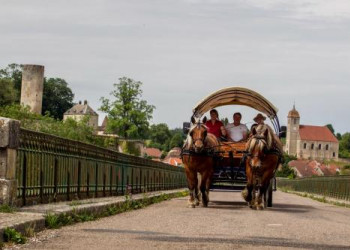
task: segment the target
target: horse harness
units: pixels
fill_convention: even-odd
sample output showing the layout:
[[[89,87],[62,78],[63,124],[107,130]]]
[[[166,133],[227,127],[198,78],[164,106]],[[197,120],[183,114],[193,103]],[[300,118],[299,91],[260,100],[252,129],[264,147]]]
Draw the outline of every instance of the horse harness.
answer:
[[[260,140],[265,146],[264,149],[264,154],[263,159],[266,155],[270,155],[273,154],[278,156],[278,160],[277,165],[274,170],[274,175],[282,159],[282,152],[280,152],[280,150],[275,147],[269,149],[268,150],[266,146],[267,144],[265,137],[263,136],[257,135],[253,135],[256,140],[254,147]],[[257,187],[261,187],[262,183],[262,175],[263,175],[261,166],[257,167],[253,167],[251,163],[249,161],[249,165],[252,171],[253,177],[255,184]],[[251,153],[247,152],[246,152],[242,158],[242,162],[246,161],[248,156],[252,158],[256,158],[259,156],[256,154],[252,155]]]

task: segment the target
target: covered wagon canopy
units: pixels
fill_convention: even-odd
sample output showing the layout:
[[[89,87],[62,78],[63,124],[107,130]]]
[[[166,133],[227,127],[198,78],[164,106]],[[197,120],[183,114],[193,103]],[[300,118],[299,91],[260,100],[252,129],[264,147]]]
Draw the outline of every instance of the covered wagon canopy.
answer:
[[[278,109],[264,97],[258,93],[252,90],[246,88],[238,87],[229,87],[217,91],[208,96],[201,101],[194,107],[193,112],[193,116],[198,117],[198,118],[208,111],[214,108],[227,105],[242,105],[250,107],[255,109],[263,113],[268,116],[271,120],[275,128],[275,129],[279,134],[280,128],[279,123],[277,115]]]

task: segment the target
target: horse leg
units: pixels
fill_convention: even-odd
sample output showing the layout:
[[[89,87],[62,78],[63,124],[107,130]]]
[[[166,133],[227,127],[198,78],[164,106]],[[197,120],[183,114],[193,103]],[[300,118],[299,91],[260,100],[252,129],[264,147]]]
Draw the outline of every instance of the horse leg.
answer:
[[[259,187],[257,200],[256,201],[256,209],[258,210],[262,210],[264,209],[263,198],[264,197],[265,197],[266,190],[265,185],[264,187],[263,185]],[[264,199],[265,201],[265,198]]]
[[[242,192],[242,197],[243,197],[245,201],[249,203],[252,199],[252,195],[253,185],[248,183],[247,184],[246,186]]]
[[[195,199],[196,195],[195,192],[198,181],[197,177],[197,173],[194,171],[186,170],[186,174],[188,183],[189,193],[189,197],[188,204],[189,202],[189,207],[194,208],[195,206]]]
[[[256,185],[254,184],[253,183],[251,195],[252,197],[250,202],[248,203],[250,208],[256,208],[256,194],[257,190],[256,189]]]
[[[202,178],[200,186],[200,188],[202,195],[202,203],[203,207],[207,207],[208,206],[209,198],[209,191],[210,185],[211,179],[210,181],[211,173],[208,169],[207,171],[206,171],[202,174]]]
[[[195,184],[195,205],[198,206],[200,202],[199,186],[199,185],[201,178],[200,174],[198,173],[197,172],[197,177],[195,181],[196,181]]]

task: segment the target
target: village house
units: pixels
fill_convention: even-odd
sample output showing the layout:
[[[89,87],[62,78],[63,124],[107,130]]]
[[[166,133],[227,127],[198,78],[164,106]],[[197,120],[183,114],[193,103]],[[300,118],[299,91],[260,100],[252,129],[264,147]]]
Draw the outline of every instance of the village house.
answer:
[[[151,159],[156,161],[160,161],[161,159],[162,152],[157,148],[144,148],[143,154],[149,157],[151,157]]]
[[[168,152],[168,153],[166,157],[164,158],[163,162],[174,166],[182,166],[183,164],[181,157],[181,149],[180,147],[176,147],[172,149]]]
[[[300,125],[300,116],[298,112],[293,105],[293,109],[289,112],[288,116],[288,120],[286,141],[286,145],[284,146],[284,150],[287,154],[296,156],[299,159],[313,159],[322,160],[327,159],[338,160],[339,143],[337,139],[329,129],[327,126]]]
[[[336,175],[340,173],[340,168],[337,166],[333,164],[329,164],[321,163],[315,160],[294,160],[288,163],[289,167],[293,169],[297,177],[302,177],[323,176],[331,176]]]
[[[94,128],[96,132],[98,128],[98,114],[89,106],[87,101],[85,100],[83,104],[80,100],[79,103],[75,105],[64,113],[63,120],[67,120],[69,118],[73,119],[78,122],[82,120],[86,117],[89,117],[88,121],[88,125]]]

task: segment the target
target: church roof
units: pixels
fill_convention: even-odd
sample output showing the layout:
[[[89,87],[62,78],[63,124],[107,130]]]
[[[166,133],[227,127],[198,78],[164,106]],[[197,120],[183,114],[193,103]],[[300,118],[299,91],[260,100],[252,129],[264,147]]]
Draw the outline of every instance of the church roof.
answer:
[[[331,132],[328,127],[324,126],[301,125],[300,125],[299,130],[300,138],[301,140],[314,141],[336,142],[338,142],[337,138]]]
[[[75,105],[70,109],[65,112],[64,115],[85,115],[98,116],[98,114],[88,105],[87,101],[84,101],[84,104],[81,104],[81,102]]]
[[[295,109],[295,105],[294,105],[292,110],[290,110],[288,114],[288,118],[300,118],[299,112]]]

